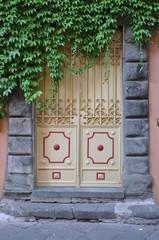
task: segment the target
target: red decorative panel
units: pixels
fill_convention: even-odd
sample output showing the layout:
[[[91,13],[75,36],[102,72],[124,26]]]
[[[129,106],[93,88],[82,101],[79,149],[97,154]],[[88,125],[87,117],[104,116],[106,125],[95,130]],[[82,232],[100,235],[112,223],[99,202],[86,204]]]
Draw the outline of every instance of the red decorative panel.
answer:
[[[101,172],[97,172],[96,177],[97,180],[105,180],[105,173]]]
[[[90,158],[91,159],[93,164],[108,164],[109,160],[114,158],[114,138],[110,137],[108,132],[93,132],[92,136],[88,138],[87,139],[87,158]],[[92,156],[91,158],[90,149],[90,143],[91,139],[93,139],[95,135],[99,134],[97,135],[99,135],[99,142],[100,140],[100,135],[105,135],[105,137],[110,139],[111,141],[111,153],[112,153],[110,157],[109,157],[103,162],[98,161],[98,162],[94,160]],[[102,152],[104,150],[104,146],[100,144],[96,147],[97,150]],[[94,145],[93,148],[95,147]],[[106,149],[105,150],[106,152]]]
[[[54,131],[50,131],[48,135],[45,137],[43,137],[43,157],[48,159],[49,163],[64,163],[66,159],[70,157],[70,137],[67,137],[65,134],[65,132]],[[56,158],[56,154],[51,153],[51,157],[49,156],[47,156],[46,152],[46,148],[47,142],[49,139],[51,135],[55,134],[53,135],[55,135],[59,134],[63,136],[67,141],[67,154],[63,159],[59,160],[53,160],[53,156],[54,157]],[[54,145],[52,149],[59,152],[60,150],[63,151],[62,147],[62,143],[61,146],[57,143],[55,144]],[[56,136],[55,137],[56,139]]]
[[[61,179],[61,172],[52,172],[52,179]]]

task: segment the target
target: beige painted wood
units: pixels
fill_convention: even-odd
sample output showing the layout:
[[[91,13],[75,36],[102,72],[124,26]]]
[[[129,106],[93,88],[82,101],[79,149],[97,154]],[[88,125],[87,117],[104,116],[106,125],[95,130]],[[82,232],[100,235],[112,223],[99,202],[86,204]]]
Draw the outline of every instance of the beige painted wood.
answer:
[[[121,95],[121,80],[122,58],[122,48],[121,31],[118,30],[114,37],[110,52],[110,79],[106,83],[104,79],[105,69],[105,52],[99,58],[95,60],[95,64],[92,68],[80,75],[68,76],[68,71],[64,69],[64,78],[59,85],[59,92],[55,98],[54,109],[50,110],[47,107],[41,111],[37,112],[36,117],[37,126],[36,127],[36,170],[37,184],[45,186],[49,185],[54,186],[121,186]],[[43,92],[42,100],[49,99],[50,78],[49,70],[45,63],[45,73],[40,87]],[[65,63],[70,64],[71,60],[71,52],[69,46],[64,49],[68,57]],[[78,55],[75,60],[74,68],[78,69],[80,56]],[[83,58],[82,62],[87,62]]]

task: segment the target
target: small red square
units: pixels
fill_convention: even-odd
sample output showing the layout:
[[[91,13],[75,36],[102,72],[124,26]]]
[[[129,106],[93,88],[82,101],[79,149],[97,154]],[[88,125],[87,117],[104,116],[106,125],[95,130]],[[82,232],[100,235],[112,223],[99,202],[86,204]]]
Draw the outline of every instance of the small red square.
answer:
[[[105,180],[105,173],[101,172],[97,172],[96,179],[99,180]]]
[[[61,179],[61,172],[52,172],[52,179]]]

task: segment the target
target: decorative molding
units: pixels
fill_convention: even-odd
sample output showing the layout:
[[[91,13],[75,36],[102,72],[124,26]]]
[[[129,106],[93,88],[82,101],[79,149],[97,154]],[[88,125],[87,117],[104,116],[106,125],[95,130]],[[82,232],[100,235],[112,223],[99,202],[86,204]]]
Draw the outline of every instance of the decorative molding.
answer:
[[[49,163],[64,163],[66,159],[70,157],[70,137],[67,137],[65,134],[65,132],[54,131],[50,131],[48,135],[45,137],[43,137],[43,157],[48,159]],[[45,155],[45,140],[50,137],[51,134],[63,134],[63,135],[67,140],[68,138],[68,155],[61,161],[56,161],[50,160],[50,158],[49,157]]]
[[[112,138],[110,137],[108,132],[93,132],[92,136],[88,138],[87,139],[87,158],[90,158],[91,159],[93,164],[108,164],[111,158],[112,160],[114,157],[114,138]],[[106,162],[95,162],[95,161],[89,154],[89,143],[90,139],[92,139],[93,138],[95,134],[106,134],[108,138],[110,138],[112,141],[112,156],[107,159]]]
[[[105,173],[101,172],[97,172],[96,175],[96,180],[105,180]]]
[[[52,172],[52,179],[61,179],[61,172]]]

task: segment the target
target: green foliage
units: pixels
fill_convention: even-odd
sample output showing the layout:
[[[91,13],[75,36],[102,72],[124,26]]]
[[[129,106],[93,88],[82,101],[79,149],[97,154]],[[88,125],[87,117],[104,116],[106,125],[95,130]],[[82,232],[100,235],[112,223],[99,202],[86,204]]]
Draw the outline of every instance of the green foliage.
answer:
[[[124,16],[128,16],[127,20],[133,31],[133,37],[136,44],[140,50],[141,62],[142,60],[142,46],[150,41],[152,32],[159,30],[159,4],[158,0],[81,0],[5,0],[0,0],[0,113],[1,119],[6,113],[4,110],[9,95],[18,85],[24,92],[26,103],[34,102],[41,93],[38,89],[39,83],[43,74],[43,63],[46,59],[51,73],[50,89],[52,102],[57,91],[58,83],[63,78],[63,68],[67,67],[69,71],[76,74],[81,73],[93,65],[90,60],[99,55],[106,48],[105,65],[106,70],[105,73],[106,79],[109,74],[109,47],[114,33],[118,26],[118,21]],[[66,66],[64,60],[67,56],[62,52],[66,42],[71,42],[73,56],[76,55],[77,47],[80,51],[89,61],[85,67],[78,70],[73,70],[74,59],[70,67]]]

